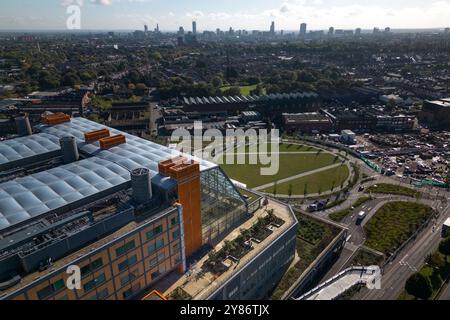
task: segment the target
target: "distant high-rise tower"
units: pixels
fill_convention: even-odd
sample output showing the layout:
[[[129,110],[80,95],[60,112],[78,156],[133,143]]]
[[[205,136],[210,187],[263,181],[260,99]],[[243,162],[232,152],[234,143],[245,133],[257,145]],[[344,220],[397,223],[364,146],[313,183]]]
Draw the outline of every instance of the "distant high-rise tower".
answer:
[[[181,25],[179,28],[178,35],[180,36],[184,36],[185,32],[183,27]]]
[[[147,33],[148,33],[148,26],[146,25],[144,25],[144,32]]]
[[[334,35],[334,31],[335,31],[334,27],[330,27],[328,33],[330,35]]]
[[[272,21],[270,29],[270,33],[271,35],[275,35],[275,23],[276,22]]]
[[[159,25],[158,23],[155,30],[156,33],[159,33],[160,32]]]
[[[390,27],[386,27],[384,31],[386,33],[390,33],[391,32],[391,28]]]
[[[307,31],[307,25],[306,23],[302,23],[300,26],[300,34],[301,36],[305,36]]]
[[[360,28],[356,28],[355,33],[356,36],[360,36],[362,32],[362,29]]]
[[[193,21],[192,24],[192,31],[194,35],[197,34],[197,25],[196,21]]]

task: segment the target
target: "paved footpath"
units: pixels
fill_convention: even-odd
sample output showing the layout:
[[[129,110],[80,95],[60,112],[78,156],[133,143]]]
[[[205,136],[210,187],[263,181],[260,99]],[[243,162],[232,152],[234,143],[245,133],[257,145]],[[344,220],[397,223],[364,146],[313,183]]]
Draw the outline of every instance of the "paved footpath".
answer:
[[[276,182],[269,183],[252,189],[259,191],[272,187],[276,184],[280,184],[284,183],[304,177],[318,173],[331,169],[339,167],[343,165],[341,162],[334,164],[329,166],[310,171],[283,179]]]

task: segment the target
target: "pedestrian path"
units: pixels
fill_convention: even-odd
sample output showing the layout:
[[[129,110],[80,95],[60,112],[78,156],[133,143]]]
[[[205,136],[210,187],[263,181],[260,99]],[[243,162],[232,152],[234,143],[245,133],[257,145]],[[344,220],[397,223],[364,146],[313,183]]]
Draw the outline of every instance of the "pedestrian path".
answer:
[[[253,189],[257,191],[259,191],[267,189],[272,187],[276,184],[280,184],[292,181],[297,179],[315,174],[342,166],[342,163],[337,163],[335,164],[310,171],[293,176],[273,182],[254,188]]]
[[[296,300],[334,300],[354,286],[360,284],[367,285],[368,283],[373,284],[378,280],[380,280],[381,275],[378,266],[372,266],[368,267],[354,267],[347,269],[313,289],[308,292]]]

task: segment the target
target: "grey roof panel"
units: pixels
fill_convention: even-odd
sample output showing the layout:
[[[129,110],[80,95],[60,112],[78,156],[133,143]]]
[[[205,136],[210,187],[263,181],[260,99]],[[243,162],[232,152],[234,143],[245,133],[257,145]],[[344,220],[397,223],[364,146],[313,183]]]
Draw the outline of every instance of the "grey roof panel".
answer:
[[[60,151],[59,138],[50,134],[42,133],[33,135],[17,138],[0,142],[0,169],[4,169],[8,166],[14,166],[17,161],[25,161],[29,158],[40,156],[45,157],[45,155],[54,153]]]
[[[78,147],[84,154],[108,160],[120,165],[130,171],[138,168],[145,167],[151,170],[153,175],[157,174],[159,161],[166,160],[178,156],[180,153],[167,147],[155,143],[99,124],[83,118],[73,118],[71,122],[66,123],[50,127],[46,126],[39,126],[40,130],[58,137],[62,137],[68,135],[72,135],[77,139]],[[90,144],[84,143],[84,133],[102,129],[104,128],[109,129],[112,135],[122,134],[126,136],[127,143],[112,148],[108,150],[101,150],[98,142]],[[188,156],[186,157],[194,159],[200,163],[202,171],[217,166],[216,164]]]
[[[117,187],[126,186],[130,179],[129,171],[112,162],[97,158],[90,158],[85,160],[66,165],[0,184],[0,229],[3,229],[72,204],[79,201],[94,202],[101,192],[109,191]]]

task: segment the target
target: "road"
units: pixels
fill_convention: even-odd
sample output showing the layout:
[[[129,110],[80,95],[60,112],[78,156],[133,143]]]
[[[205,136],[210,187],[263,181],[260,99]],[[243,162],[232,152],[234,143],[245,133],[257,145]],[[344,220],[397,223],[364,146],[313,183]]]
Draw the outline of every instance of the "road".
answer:
[[[406,281],[410,275],[417,271],[423,266],[425,257],[429,254],[437,249],[441,240],[440,226],[444,223],[450,212],[450,204],[443,208],[441,214],[435,224],[430,224],[419,236],[414,242],[409,245],[385,268],[382,280],[382,290],[370,290],[364,289],[353,297],[354,300],[396,300],[404,288]]]
[[[427,255],[436,250],[441,240],[440,229],[443,223],[450,214],[450,204],[444,208],[441,201],[428,199],[427,198],[440,196],[439,198],[448,197],[448,192],[431,192],[428,190],[420,190],[426,195],[419,201],[439,210],[440,216],[436,222],[425,229],[414,242],[406,247],[393,262],[385,268],[382,283],[382,289],[371,291],[364,289],[354,296],[353,299],[358,300],[396,300],[404,288],[404,285],[409,276],[421,268]],[[340,257],[330,270],[325,276],[322,281],[328,280],[348,266],[348,263],[356,253],[358,249],[362,247],[365,241],[365,236],[363,227],[384,204],[394,201],[418,201],[414,198],[391,195],[375,195],[375,199],[366,203],[352,211],[351,215],[345,218],[342,222],[349,230],[349,239]],[[357,192],[356,187],[350,195],[348,200],[338,208],[334,208],[317,214],[325,218],[331,213],[347,208],[360,197],[365,195],[363,192]],[[411,186],[385,176],[377,176],[376,181],[368,182],[365,186],[383,183],[391,183],[411,187]],[[364,211],[368,214],[361,225],[356,225],[357,215],[359,211]],[[450,284],[441,295],[441,299],[450,299]]]
[[[349,237],[345,247],[339,258],[335,263],[331,269],[321,281],[325,281],[331,278],[349,266],[347,265],[357,252],[364,244],[366,240],[366,236],[364,230],[364,226],[376,213],[379,209],[387,203],[394,201],[415,201],[410,198],[404,197],[396,197],[384,196],[384,197],[375,199],[355,208],[350,215],[345,218],[342,223],[344,225],[348,228]],[[366,212],[366,217],[361,224],[357,223],[358,218],[357,214],[361,211]],[[430,205],[431,203],[427,201],[426,203]]]
[[[450,284],[449,282],[445,288],[444,288],[439,297],[438,300],[450,300]]]
[[[421,268],[424,264],[426,256],[437,249],[441,240],[441,226],[450,215],[450,191],[438,188],[427,187],[419,189],[422,195],[419,201],[432,207],[440,213],[439,217],[421,232],[413,242],[407,245],[389,265],[384,268],[381,290],[373,290],[363,289],[352,298],[356,300],[396,300],[403,290],[409,276]],[[357,251],[366,242],[363,227],[383,204],[393,201],[417,201],[417,199],[392,195],[378,195],[372,195],[375,199],[353,210],[352,214],[344,219],[342,225],[349,229],[349,237],[340,257],[325,276],[322,281],[328,280],[343,270],[351,260]],[[407,179],[394,176],[388,177],[377,174],[362,161],[358,159],[356,162],[360,165],[361,173],[375,179],[364,184],[365,189],[372,185],[384,183],[397,185],[415,189]],[[368,195],[358,189],[362,185],[358,185],[346,195],[347,199],[344,203],[328,210],[315,213],[323,218],[328,219],[330,214],[350,207],[358,198]],[[361,226],[356,225],[357,213],[362,210],[368,213]],[[441,292],[440,299],[445,300],[450,300],[450,284]]]

